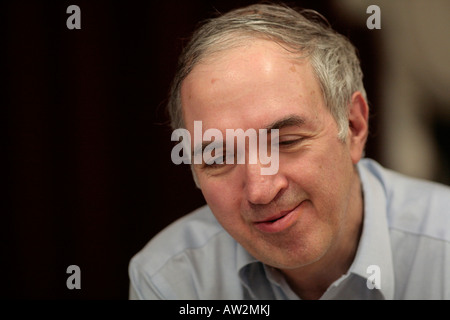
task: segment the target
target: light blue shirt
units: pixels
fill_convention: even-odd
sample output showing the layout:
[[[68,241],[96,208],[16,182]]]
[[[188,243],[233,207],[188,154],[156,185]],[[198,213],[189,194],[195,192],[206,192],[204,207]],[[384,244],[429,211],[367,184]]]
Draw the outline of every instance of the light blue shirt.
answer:
[[[355,258],[347,273],[331,284],[320,299],[450,299],[450,188],[436,183],[406,177],[382,167],[373,160],[365,159],[357,163],[364,194],[364,212],[363,229]],[[129,266],[130,288],[130,299],[298,299],[279,271],[256,260],[222,228],[213,215],[208,206],[204,206],[173,223],[156,236],[138,253],[132,259]]]

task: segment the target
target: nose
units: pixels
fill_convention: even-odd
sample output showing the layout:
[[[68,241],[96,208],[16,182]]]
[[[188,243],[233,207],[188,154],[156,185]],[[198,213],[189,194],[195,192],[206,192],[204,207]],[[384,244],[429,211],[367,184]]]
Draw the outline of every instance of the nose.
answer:
[[[261,165],[259,162],[256,164],[245,164],[244,187],[245,195],[249,203],[256,205],[261,205],[268,204],[277,198],[277,195],[288,186],[288,181],[280,171],[272,175],[261,175]]]

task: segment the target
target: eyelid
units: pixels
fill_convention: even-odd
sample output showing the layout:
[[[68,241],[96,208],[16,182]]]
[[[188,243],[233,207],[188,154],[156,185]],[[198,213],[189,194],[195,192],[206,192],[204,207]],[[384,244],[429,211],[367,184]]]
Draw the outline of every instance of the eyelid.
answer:
[[[297,143],[301,141],[303,139],[298,139],[294,140],[290,140],[284,141],[279,142],[279,145],[284,146],[289,146]]]
[[[209,164],[205,161],[203,161],[202,168],[209,168],[220,167],[226,165],[227,163],[226,164],[227,153],[226,153],[215,156],[214,156],[208,159],[210,163]],[[222,159],[222,162],[220,163],[216,163],[216,159]]]
[[[230,171],[233,165],[227,164],[226,163],[218,164],[214,162],[211,164],[207,165],[205,162],[201,165],[200,170],[211,176],[216,176],[224,174]]]
[[[215,165],[221,165],[225,163],[225,156],[215,156],[207,159],[204,159],[203,163],[203,167],[207,167]],[[222,159],[222,163],[217,163],[216,160],[218,159]]]
[[[287,144],[301,141],[302,140],[306,137],[298,135],[297,135],[283,135],[279,137],[279,142],[280,144],[284,143]]]
[[[225,157],[223,156],[215,156],[217,157],[212,157],[206,161],[204,161],[204,165],[207,166],[217,165],[221,165],[225,164]],[[222,161],[218,163],[215,161],[218,159],[222,159]]]

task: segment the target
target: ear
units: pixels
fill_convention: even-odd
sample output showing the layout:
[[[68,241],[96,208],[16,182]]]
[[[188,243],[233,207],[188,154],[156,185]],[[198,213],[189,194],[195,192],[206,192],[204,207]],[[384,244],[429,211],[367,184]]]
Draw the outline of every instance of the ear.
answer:
[[[349,130],[348,139],[352,161],[355,165],[362,158],[366,141],[368,134],[368,116],[369,110],[368,105],[362,94],[358,91],[353,93],[351,102],[349,106]]]

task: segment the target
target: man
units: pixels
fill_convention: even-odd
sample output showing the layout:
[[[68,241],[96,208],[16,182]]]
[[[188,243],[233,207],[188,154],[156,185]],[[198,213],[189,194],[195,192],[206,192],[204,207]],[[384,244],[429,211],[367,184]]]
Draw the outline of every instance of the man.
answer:
[[[265,130],[277,138],[277,145],[271,144],[270,152],[278,155],[278,170],[273,174],[261,174],[262,161],[237,163],[224,160],[226,152],[216,152],[223,157],[218,161],[191,164],[194,177],[208,204],[177,221],[159,234],[130,261],[130,299],[450,299],[450,213],[450,191],[448,187],[405,177],[385,169],[372,160],[362,158],[368,131],[368,108],[358,59],[354,48],[346,38],[333,31],[316,12],[305,10],[300,12],[279,5],[253,5],[210,20],[197,31],[183,52],[173,86],[169,106],[173,129],[183,128],[195,136],[195,121],[201,121],[203,132],[214,128],[225,136],[226,129]],[[190,140],[190,150],[199,148]]]

